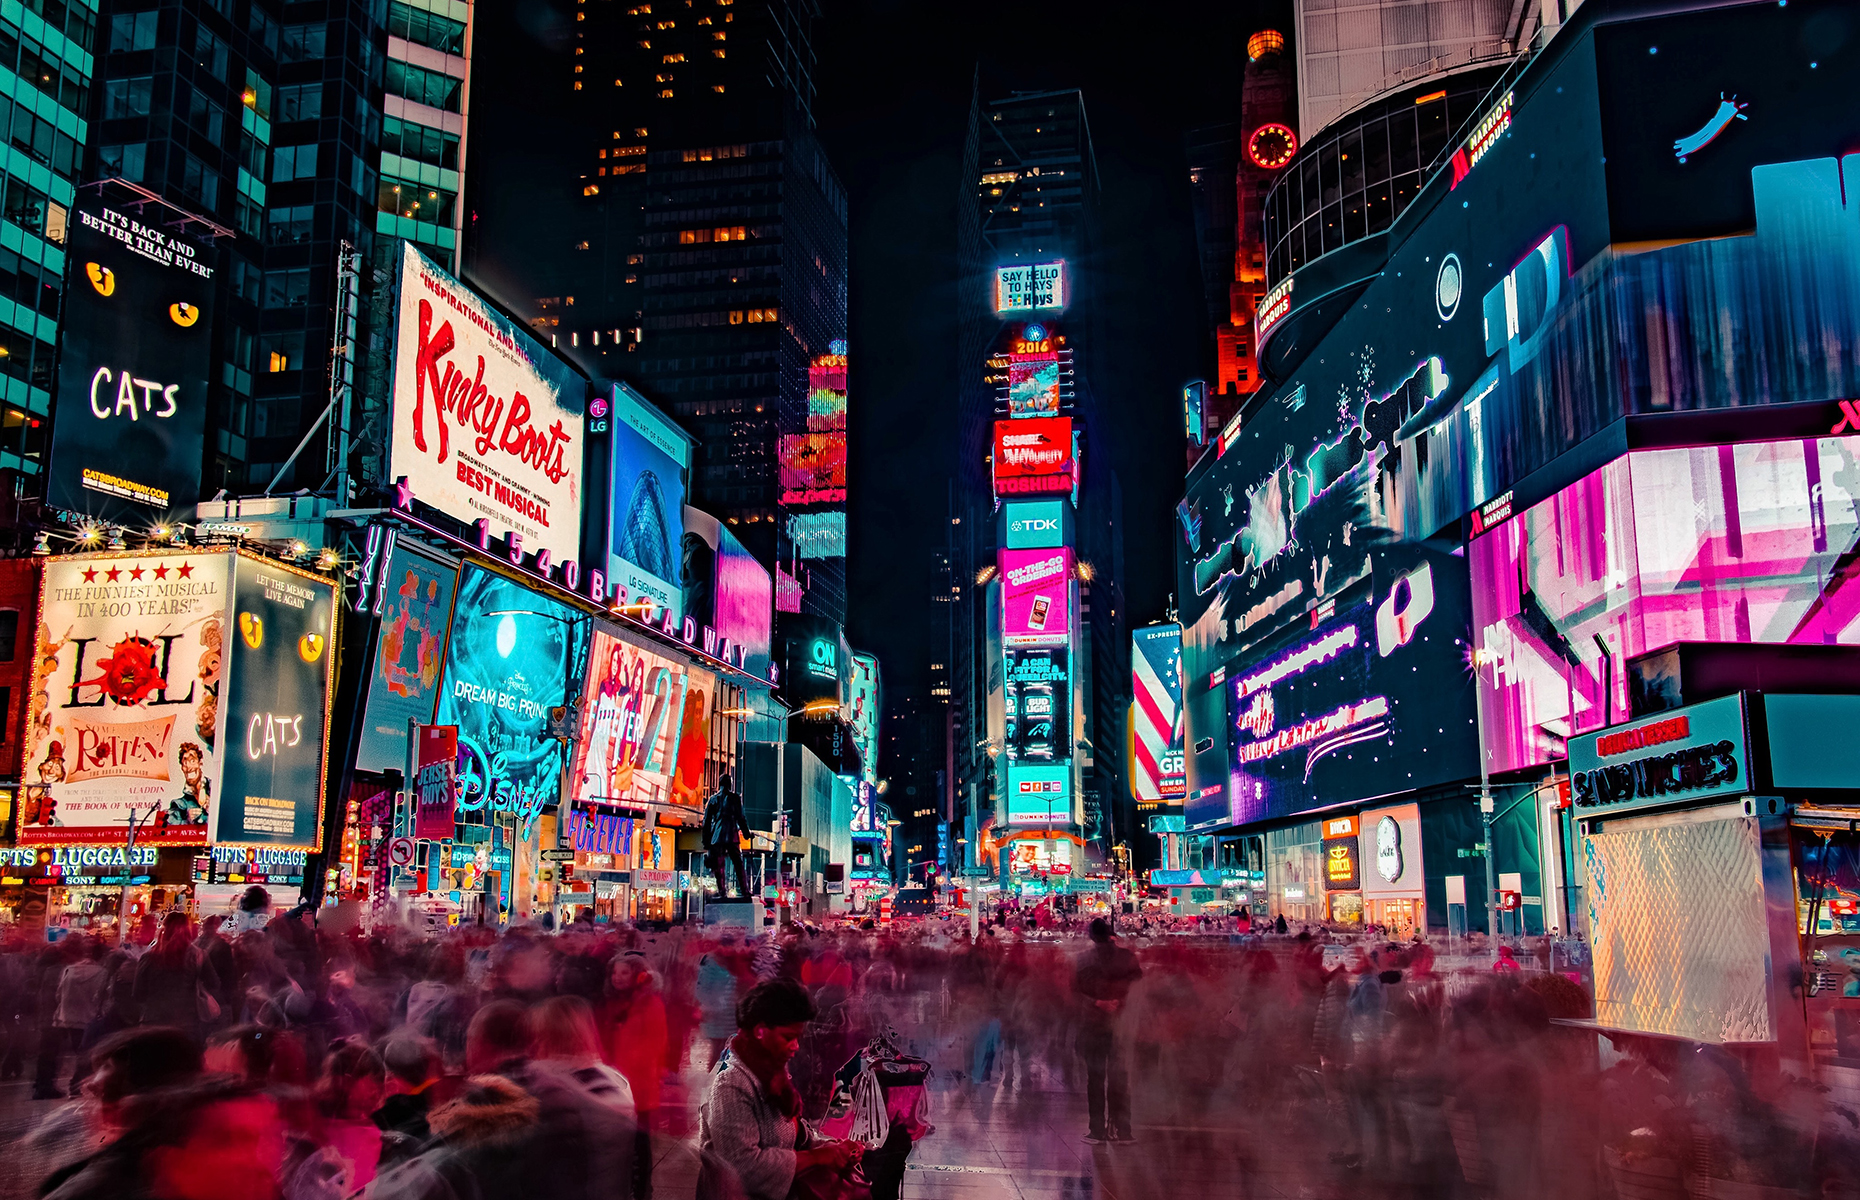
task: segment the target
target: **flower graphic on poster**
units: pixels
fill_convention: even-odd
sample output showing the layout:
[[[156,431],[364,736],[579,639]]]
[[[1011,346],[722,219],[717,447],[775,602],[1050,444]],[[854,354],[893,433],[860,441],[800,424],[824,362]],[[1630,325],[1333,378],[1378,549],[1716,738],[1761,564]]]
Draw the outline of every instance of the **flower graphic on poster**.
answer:
[[[112,647],[110,655],[98,661],[99,674],[91,679],[80,681],[79,687],[98,687],[116,703],[124,706],[139,704],[150,695],[166,688],[166,681],[155,667],[156,645],[143,637],[133,635],[118,642]]]

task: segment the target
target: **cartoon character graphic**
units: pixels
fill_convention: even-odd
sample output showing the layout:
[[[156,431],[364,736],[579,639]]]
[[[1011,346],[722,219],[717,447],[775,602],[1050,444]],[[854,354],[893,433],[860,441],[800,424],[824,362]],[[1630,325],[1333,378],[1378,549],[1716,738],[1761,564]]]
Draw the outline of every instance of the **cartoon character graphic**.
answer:
[[[50,699],[49,681],[57,673],[59,656],[72,635],[69,627],[62,638],[53,641],[48,625],[41,623],[38,628],[38,669],[41,685],[32,697],[28,721],[34,740],[49,736],[51,732]]]
[[[205,621],[201,631],[202,652],[198,664],[197,676],[202,686],[201,697],[197,707],[196,732],[208,750],[215,748],[219,681],[223,660],[224,631],[220,618],[214,617]]]
[[[433,611],[438,599],[439,585],[437,578],[422,580],[416,571],[409,569],[396,593],[394,619],[383,628],[380,655],[382,678],[391,693],[415,699],[435,685],[440,666],[440,635],[434,630]],[[408,648],[414,649],[415,659],[411,668],[404,663]]]
[[[179,749],[179,762],[183,778],[183,788],[179,796],[169,800],[163,813],[163,824],[167,826],[186,825],[205,825],[207,818],[207,806],[210,800],[210,782],[204,778],[204,754],[201,746],[193,742],[183,742]]]
[[[53,740],[47,747],[45,756],[37,768],[40,783],[23,788],[21,800],[21,826],[54,826],[60,824],[56,817],[56,801],[52,793],[52,786],[65,781],[67,770],[63,744]]]

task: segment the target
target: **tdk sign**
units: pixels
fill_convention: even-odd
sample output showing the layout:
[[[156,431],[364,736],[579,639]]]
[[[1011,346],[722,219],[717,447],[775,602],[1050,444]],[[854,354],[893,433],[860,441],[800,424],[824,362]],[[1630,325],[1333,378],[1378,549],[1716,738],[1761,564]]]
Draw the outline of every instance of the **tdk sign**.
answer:
[[[1052,548],[1068,544],[1068,504],[1064,499],[1038,501],[1009,501],[1003,507],[1004,533],[1003,542],[1007,548]]]

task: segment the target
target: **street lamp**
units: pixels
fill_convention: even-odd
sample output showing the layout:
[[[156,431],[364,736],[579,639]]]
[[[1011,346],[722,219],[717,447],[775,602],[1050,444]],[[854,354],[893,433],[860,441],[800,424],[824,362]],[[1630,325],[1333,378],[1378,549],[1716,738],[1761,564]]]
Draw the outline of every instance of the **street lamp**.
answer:
[[[128,929],[127,920],[131,882],[134,873],[135,845],[136,832],[142,822],[153,817],[160,810],[161,802],[152,803],[142,816],[137,816],[134,808],[130,808],[123,882],[119,899],[118,947],[127,948]]]

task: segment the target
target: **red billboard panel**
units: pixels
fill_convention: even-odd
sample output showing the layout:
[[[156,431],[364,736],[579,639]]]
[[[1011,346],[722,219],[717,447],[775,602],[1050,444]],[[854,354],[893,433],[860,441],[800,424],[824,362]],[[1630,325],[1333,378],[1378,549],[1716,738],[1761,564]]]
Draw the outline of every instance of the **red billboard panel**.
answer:
[[[1077,483],[1076,462],[1073,451],[1073,424],[1071,418],[1060,416],[999,420],[995,422],[993,465],[994,489],[997,495],[1071,494]]]

